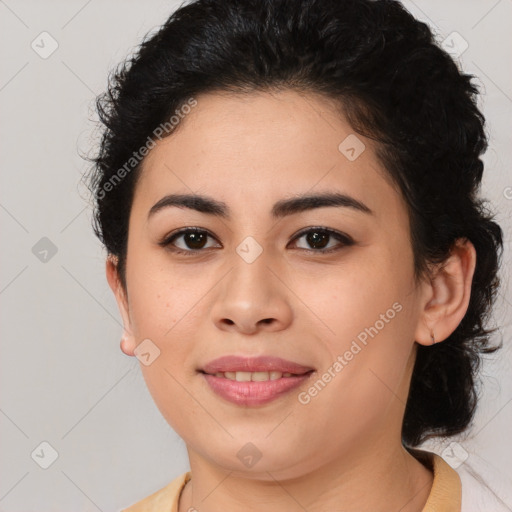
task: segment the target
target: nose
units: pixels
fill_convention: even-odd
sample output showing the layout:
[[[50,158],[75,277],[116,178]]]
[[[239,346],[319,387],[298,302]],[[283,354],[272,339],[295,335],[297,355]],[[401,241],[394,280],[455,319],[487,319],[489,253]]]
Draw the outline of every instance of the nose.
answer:
[[[246,334],[254,334],[260,331],[277,331],[288,328],[292,320],[293,314],[290,300],[294,293],[285,285],[286,278],[280,269],[273,267],[271,262],[264,256],[265,250],[255,261],[249,263],[238,257],[234,257],[232,270],[225,277],[219,287],[212,312],[212,318],[217,328],[226,331],[234,331]]]

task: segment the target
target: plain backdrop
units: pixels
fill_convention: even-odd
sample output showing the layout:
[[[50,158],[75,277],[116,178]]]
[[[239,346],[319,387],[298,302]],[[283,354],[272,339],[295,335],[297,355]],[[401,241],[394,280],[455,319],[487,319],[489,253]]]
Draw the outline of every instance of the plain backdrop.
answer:
[[[19,512],[116,511],[156,491],[189,468],[185,445],[160,415],[145,386],[136,358],[127,357],[118,349],[122,328],[117,306],[105,279],[105,252],[93,234],[87,191],[80,181],[89,164],[80,157],[80,152],[93,153],[97,139],[93,99],[106,88],[108,71],[133,51],[146,33],[157,28],[179,4],[173,1],[81,0],[56,1],[0,0],[0,147],[1,163],[0,218],[3,248],[0,269],[1,338],[0,387],[0,511]],[[473,427],[464,438],[441,440],[423,446],[444,455],[468,482],[479,474],[486,491],[505,510],[512,510],[512,406],[511,335],[512,293],[509,287],[512,192],[512,71],[512,0],[486,1],[406,0],[404,5],[418,18],[428,23],[453,51],[464,70],[477,76],[483,93],[480,103],[488,122],[490,146],[485,156],[486,171],[481,195],[491,201],[505,233],[503,284],[492,322],[500,328],[493,340],[503,339],[504,349],[486,359],[482,374],[482,396]]]

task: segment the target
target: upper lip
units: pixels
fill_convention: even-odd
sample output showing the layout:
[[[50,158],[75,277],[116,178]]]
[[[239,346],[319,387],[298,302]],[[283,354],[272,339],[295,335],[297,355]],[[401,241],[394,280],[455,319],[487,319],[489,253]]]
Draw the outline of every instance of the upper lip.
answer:
[[[239,371],[252,372],[263,372],[278,371],[284,373],[290,373],[300,375],[307,373],[315,369],[300,364],[277,357],[269,356],[248,357],[231,355],[226,355],[213,360],[204,365],[201,371],[212,375],[219,372],[235,372]]]

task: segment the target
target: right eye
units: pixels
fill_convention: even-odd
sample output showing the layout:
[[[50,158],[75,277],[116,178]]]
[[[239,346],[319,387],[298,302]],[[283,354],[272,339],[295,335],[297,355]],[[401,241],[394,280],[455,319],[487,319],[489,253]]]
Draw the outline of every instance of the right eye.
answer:
[[[160,240],[159,245],[168,249],[173,252],[190,256],[202,252],[208,237],[215,238],[205,230],[198,228],[186,228],[170,234],[161,241]],[[178,247],[175,245],[175,241],[182,238],[182,247]]]

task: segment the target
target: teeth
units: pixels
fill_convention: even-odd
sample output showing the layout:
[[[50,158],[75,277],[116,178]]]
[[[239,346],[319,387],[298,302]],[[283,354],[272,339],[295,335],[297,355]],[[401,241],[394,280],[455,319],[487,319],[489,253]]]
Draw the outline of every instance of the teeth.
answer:
[[[252,372],[254,373],[249,373],[251,381],[265,381],[269,380],[269,372]]]
[[[275,380],[279,379],[283,377],[290,377],[293,375],[291,373],[287,372],[284,373],[279,371],[261,372],[247,372],[241,371],[239,372],[217,372],[215,375],[216,377],[220,377],[241,382],[256,381],[262,381]]]
[[[251,372],[237,372],[236,371],[235,376],[236,381],[243,382],[251,381]]]

